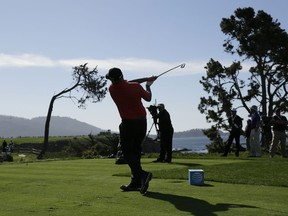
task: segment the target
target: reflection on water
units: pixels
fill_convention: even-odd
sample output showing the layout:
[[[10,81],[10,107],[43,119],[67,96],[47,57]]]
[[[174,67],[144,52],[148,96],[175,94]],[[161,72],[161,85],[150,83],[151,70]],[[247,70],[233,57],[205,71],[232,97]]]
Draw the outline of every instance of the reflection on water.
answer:
[[[207,153],[207,150],[206,145],[208,145],[212,142],[206,137],[204,136],[202,137],[187,137],[173,138],[173,148],[174,152],[176,150],[187,149],[193,152],[203,153]],[[243,143],[245,143],[245,138],[242,136],[241,136],[240,141],[241,145]],[[226,141],[228,137],[223,137],[223,140]]]

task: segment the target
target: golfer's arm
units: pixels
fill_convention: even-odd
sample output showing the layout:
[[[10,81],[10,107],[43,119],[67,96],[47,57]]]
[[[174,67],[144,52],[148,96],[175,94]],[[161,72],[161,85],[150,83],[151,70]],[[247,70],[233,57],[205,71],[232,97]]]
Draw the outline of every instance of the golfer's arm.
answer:
[[[137,79],[131,80],[128,82],[133,82],[142,83],[147,81],[149,79],[147,78],[141,78]]]
[[[148,97],[146,101],[150,102],[152,98],[152,92],[150,86],[151,85],[146,85],[146,90],[149,94],[149,99]]]

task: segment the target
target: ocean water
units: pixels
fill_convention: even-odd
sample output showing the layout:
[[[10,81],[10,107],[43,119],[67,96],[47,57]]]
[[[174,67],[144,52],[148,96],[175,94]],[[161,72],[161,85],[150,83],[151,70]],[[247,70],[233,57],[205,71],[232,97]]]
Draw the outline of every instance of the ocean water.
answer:
[[[196,152],[207,152],[206,144],[207,146],[210,142],[210,140],[206,137],[181,137],[179,138],[173,138],[173,146],[172,146],[174,151],[177,150],[188,149],[189,151]]]
[[[173,146],[172,146],[174,151],[177,150],[186,149],[190,150],[187,152],[205,153],[209,152],[207,150],[206,145],[208,145],[212,142],[207,137],[203,136],[204,137],[187,137],[173,138]],[[241,135],[240,142],[243,147],[243,143],[245,147],[245,138],[242,136]],[[226,141],[228,137],[223,137],[223,140]]]

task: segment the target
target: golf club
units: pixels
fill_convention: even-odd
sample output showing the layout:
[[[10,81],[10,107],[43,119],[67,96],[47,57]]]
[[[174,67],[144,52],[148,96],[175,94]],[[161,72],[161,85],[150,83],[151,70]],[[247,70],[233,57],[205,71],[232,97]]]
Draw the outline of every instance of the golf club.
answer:
[[[185,63],[181,64],[170,69],[156,76],[156,79],[161,76],[175,69],[181,67],[179,68],[183,68],[185,67]],[[150,78],[148,77],[144,78],[141,78],[128,81],[131,82],[136,82],[140,83],[145,82]]]

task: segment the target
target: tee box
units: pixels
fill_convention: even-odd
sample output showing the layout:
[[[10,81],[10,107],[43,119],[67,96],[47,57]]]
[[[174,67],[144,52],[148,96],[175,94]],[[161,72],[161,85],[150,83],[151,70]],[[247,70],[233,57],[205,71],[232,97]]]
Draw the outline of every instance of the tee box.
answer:
[[[204,185],[204,171],[201,169],[189,169],[188,174],[188,180],[190,185],[196,185],[200,186]]]

